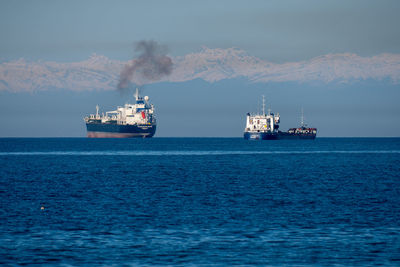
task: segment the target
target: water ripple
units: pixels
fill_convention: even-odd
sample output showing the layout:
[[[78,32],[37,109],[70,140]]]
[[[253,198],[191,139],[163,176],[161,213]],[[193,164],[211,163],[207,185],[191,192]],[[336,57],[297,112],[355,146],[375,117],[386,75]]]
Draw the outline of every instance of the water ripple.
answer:
[[[182,150],[180,151],[40,151],[18,152],[0,152],[0,156],[192,156],[225,155],[253,155],[276,154],[291,154],[295,155],[302,154],[400,154],[400,150],[327,150],[305,151],[243,151],[226,151],[210,150],[206,151],[186,150]]]

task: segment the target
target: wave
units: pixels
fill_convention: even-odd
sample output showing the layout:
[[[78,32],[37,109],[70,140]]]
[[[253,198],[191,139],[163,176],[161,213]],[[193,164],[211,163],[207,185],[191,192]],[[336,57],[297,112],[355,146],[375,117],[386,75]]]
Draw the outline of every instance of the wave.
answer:
[[[202,156],[225,155],[245,155],[280,154],[292,154],[296,155],[303,154],[400,154],[400,150],[333,150],[331,151],[327,150],[305,151],[244,151],[246,150],[238,151],[206,151],[186,150],[174,151],[168,150],[170,151],[46,151],[14,152],[0,152],[0,156]]]

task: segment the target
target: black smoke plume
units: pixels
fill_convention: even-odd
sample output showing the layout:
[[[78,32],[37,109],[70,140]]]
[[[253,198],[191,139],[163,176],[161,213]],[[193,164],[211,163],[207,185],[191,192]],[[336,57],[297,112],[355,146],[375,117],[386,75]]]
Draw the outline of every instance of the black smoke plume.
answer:
[[[120,90],[127,88],[131,82],[139,86],[156,81],[160,80],[164,76],[169,75],[172,71],[172,66],[173,64],[171,58],[166,55],[167,51],[166,46],[160,46],[157,42],[153,41],[141,41],[136,44],[135,48],[135,52],[139,53],[139,56],[126,65],[121,72],[118,87],[119,91]]]

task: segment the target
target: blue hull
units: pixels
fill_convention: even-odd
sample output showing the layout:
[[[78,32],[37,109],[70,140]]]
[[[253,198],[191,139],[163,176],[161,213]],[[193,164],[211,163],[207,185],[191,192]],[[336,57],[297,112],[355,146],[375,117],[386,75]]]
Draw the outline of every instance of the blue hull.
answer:
[[[255,132],[245,132],[244,135],[244,139],[249,140],[277,140],[278,138],[278,134],[276,133]]]
[[[300,140],[307,139],[312,140],[316,138],[316,134],[290,134],[286,132],[282,132],[277,135],[279,135],[278,139],[281,140]]]
[[[244,135],[244,139],[249,140],[286,140],[290,139],[295,140],[300,140],[307,139],[312,140],[316,138],[316,134],[290,134],[286,132],[269,133],[261,132],[245,132]]]
[[[135,137],[148,138],[152,137],[155,133],[156,129],[156,125],[124,125],[116,124],[94,123],[86,123],[87,131],[87,136],[93,138],[133,138]]]

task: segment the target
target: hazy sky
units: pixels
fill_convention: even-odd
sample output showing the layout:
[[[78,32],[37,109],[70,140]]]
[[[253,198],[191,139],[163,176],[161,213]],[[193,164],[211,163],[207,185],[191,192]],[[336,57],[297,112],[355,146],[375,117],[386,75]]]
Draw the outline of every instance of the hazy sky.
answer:
[[[76,62],[86,60],[94,53],[116,60],[128,61],[134,54],[133,43],[142,40],[153,40],[168,46],[171,56],[179,56],[200,51],[203,46],[223,49],[235,47],[263,60],[277,63],[296,62],[334,53],[354,53],[365,58],[386,53],[383,71],[397,75],[400,63],[396,61],[400,52],[400,0],[306,0],[302,1],[266,0],[235,1],[231,0],[160,1],[44,0],[29,1],[13,0],[1,0],[0,5],[0,66],[7,66],[7,62],[22,58],[27,60],[27,71],[31,74],[29,62]],[[181,83],[162,83],[146,86],[145,91],[156,106],[158,121],[157,136],[242,136],[246,112],[257,112],[260,96],[264,94],[275,112],[281,112],[282,129],[296,126],[302,105],[310,125],[319,128],[319,136],[400,136],[400,82],[371,75],[366,78],[342,84],[333,82],[278,82],[252,83],[247,80],[224,80],[213,83],[197,80]],[[97,91],[39,90],[32,92],[12,88],[0,92],[0,136],[85,136],[86,131],[82,117],[93,111],[96,104],[107,110],[128,101],[116,91]],[[0,75],[0,84],[8,84],[2,77],[28,80],[18,73],[18,65],[14,76],[4,67]],[[374,63],[374,58],[366,58],[368,62]],[[47,83],[44,75],[41,81]]]
[[[18,58],[71,61],[84,59],[94,52],[116,59],[129,59],[132,54],[132,42],[144,39],[153,39],[168,45],[172,55],[180,55],[198,50],[203,45],[213,48],[239,47],[256,56],[276,62],[291,61],[306,59],[324,54],[342,52],[352,52],[362,55],[373,55],[384,52],[400,53],[400,1],[373,0],[297,1],[268,0],[236,1],[231,0],[209,1],[108,1],[95,0],[91,1],[73,0],[66,1],[48,0],[27,1],[3,0],[0,3],[0,59],[6,60]]]

